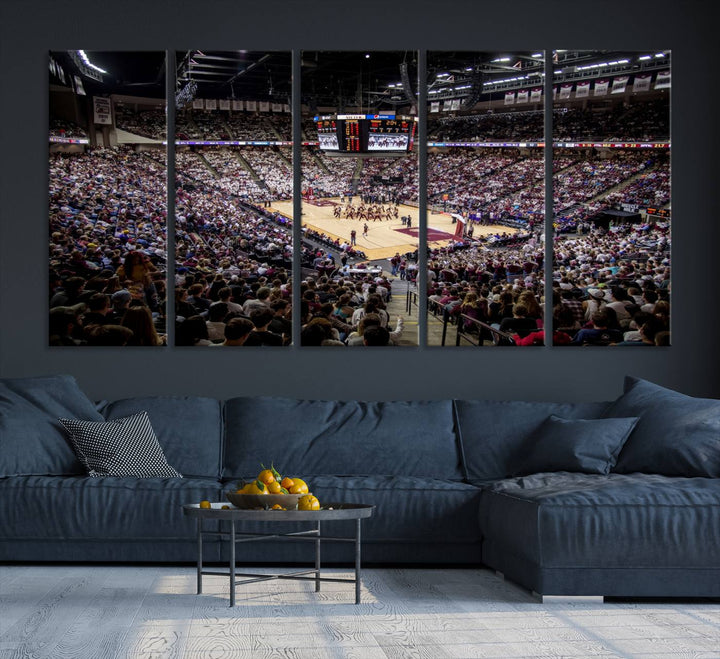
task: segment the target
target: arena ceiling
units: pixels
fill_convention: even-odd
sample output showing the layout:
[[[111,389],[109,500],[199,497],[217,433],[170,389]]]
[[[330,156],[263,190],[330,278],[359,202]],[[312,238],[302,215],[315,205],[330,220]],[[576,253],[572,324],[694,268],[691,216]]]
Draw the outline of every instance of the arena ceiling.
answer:
[[[302,51],[301,101],[312,108],[318,107],[384,109],[410,105],[417,94],[417,51]],[[292,61],[290,51],[193,51],[176,51],[177,91],[192,81],[197,87],[196,95],[202,97],[249,99],[289,103],[291,98]],[[509,52],[429,52],[427,56],[427,84],[436,97],[482,95],[489,82],[500,81],[492,86],[497,90],[542,82],[544,60],[541,51]],[[83,75],[83,83],[89,93],[113,93],[160,98],[165,96],[166,57],[164,51],[87,51],[90,61],[105,72],[96,79]],[[642,53],[638,51],[560,50],[553,54],[555,81],[633,72],[669,66],[669,51]],[[51,53],[71,74],[84,73],[74,50]],[[610,65],[594,69],[592,65],[601,63]]]

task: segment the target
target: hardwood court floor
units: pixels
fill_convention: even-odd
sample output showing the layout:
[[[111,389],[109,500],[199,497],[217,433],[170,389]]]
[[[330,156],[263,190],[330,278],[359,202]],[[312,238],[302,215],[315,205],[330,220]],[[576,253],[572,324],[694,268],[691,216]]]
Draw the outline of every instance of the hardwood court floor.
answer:
[[[334,204],[339,203],[340,198],[322,200],[328,205],[317,205],[303,202],[302,210],[303,216],[303,225],[326,234],[335,239],[350,241],[350,232],[355,228],[358,248],[365,252],[369,260],[373,260],[389,258],[397,252],[402,254],[417,249],[417,238],[396,230],[404,228],[400,219],[388,221],[367,221],[369,229],[367,239],[362,236],[364,220],[337,219],[333,215]],[[448,213],[431,213],[428,217],[428,227],[449,234],[447,239],[428,243],[432,247],[445,246],[454,234],[456,227]],[[399,216],[411,215],[413,228],[417,228],[419,224],[419,213],[417,208],[405,205],[400,205]],[[291,218],[293,213],[292,201],[275,201],[270,208]],[[511,230],[503,226],[488,226],[474,228],[474,235],[478,237]]]
[[[325,583],[318,594],[310,582],[270,581],[238,587],[238,606],[229,609],[227,578],[205,577],[205,595],[195,595],[195,572],[193,567],[5,566],[0,568],[0,657],[46,657],[52,659],[162,659],[166,658],[211,659],[271,658],[306,659],[342,658],[357,659],[484,657],[622,657],[667,659],[671,657],[716,658],[720,655],[720,602],[599,602],[578,598],[542,604],[524,590],[484,569],[365,569],[361,605],[355,606],[353,585]],[[335,569],[329,571],[348,578],[351,572]]]

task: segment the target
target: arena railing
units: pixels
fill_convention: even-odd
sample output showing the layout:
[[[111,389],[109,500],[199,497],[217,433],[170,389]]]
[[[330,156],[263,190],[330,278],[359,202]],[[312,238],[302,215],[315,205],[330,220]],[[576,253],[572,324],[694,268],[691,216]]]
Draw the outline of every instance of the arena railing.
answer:
[[[484,322],[461,313],[458,317],[456,339],[455,345],[459,346],[463,340],[477,347],[483,347],[483,334],[488,331],[493,337],[493,345],[515,346],[516,344],[512,335],[502,331]],[[477,332],[469,332],[465,329],[468,324],[477,328]]]

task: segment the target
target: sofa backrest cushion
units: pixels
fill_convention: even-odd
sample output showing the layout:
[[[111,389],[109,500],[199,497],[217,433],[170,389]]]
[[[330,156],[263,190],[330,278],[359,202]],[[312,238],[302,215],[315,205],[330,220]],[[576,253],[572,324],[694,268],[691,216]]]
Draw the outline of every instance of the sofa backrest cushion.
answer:
[[[66,433],[58,418],[67,418],[94,421],[103,420],[93,403],[81,390],[73,377],[66,375],[0,380],[0,477],[24,475],[50,475],[55,476],[84,474],[85,470],[77,459],[68,441]]]
[[[466,478],[472,482],[481,482],[506,478],[518,472],[522,466],[526,444],[532,433],[536,431],[551,414],[566,419],[594,419],[600,417],[610,403],[570,403],[472,400],[456,400],[455,404],[458,422],[458,433],[465,462]]]
[[[318,475],[399,475],[461,480],[462,475],[453,424],[451,401],[374,402],[312,401],[285,398],[260,397],[232,399],[226,402],[226,425],[225,478],[237,479],[257,476],[261,462],[268,467],[272,461],[281,473],[300,477]]]
[[[619,453],[638,420],[638,417],[589,419],[566,419],[551,415],[531,434],[525,449],[521,465],[515,476],[547,472],[576,472],[607,475],[616,463]]]
[[[640,416],[639,421],[621,451],[613,471],[624,474],[638,472],[671,476],[720,478],[720,400],[691,397],[638,378],[625,377],[625,392],[606,411],[606,416]]]
[[[105,418],[111,420],[130,416],[142,411],[146,411],[155,434],[169,464],[186,477],[220,478],[221,472],[220,462],[222,449],[222,404],[217,399],[191,396],[152,396],[130,398],[108,403],[102,409]]]

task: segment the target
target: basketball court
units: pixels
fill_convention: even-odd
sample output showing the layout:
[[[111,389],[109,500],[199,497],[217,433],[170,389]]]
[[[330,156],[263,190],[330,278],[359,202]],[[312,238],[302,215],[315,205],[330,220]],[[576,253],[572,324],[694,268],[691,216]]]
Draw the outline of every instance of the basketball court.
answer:
[[[302,211],[303,225],[322,233],[334,239],[350,242],[352,229],[356,230],[356,246],[367,255],[368,261],[390,258],[397,252],[402,254],[416,250],[418,245],[418,237],[419,213],[416,207],[400,204],[398,219],[373,221],[373,220],[337,218],[332,213],[337,205],[346,206],[340,203],[340,197],[316,200],[311,202],[303,200]],[[431,212],[428,217],[428,245],[433,248],[442,247],[452,240],[457,226],[450,214]],[[484,226],[474,226],[474,238],[514,230],[498,225]],[[292,218],[292,201],[274,201],[270,209]],[[404,226],[400,217],[411,216],[411,227]],[[368,225],[367,237],[363,236],[363,226]]]

